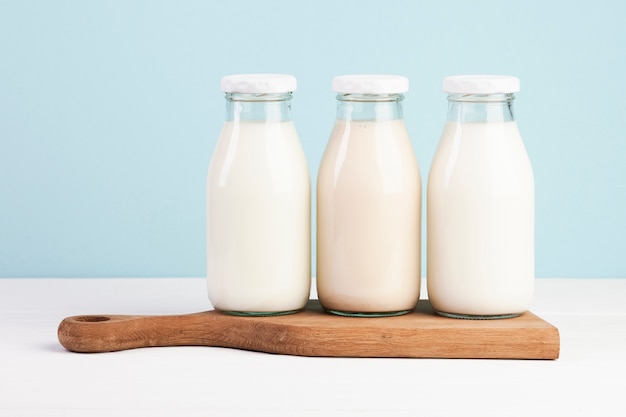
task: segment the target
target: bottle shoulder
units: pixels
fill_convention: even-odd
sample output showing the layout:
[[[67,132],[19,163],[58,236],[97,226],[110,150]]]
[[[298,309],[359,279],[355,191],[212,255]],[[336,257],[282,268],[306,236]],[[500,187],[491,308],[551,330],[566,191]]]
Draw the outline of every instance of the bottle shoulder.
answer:
[[[336,190],[358,188],[362,189],[371,188],[376,190],[381,186],[391,193],[402,192],[410,190],[419,191],[421,180],[418,162],[406,128],[402,120],[391,123],[387,121],[355,121],[349,122],[338,120],[334,127],[327,144],[318,173],[318,187],[329,187]]]
[[[307,161],[293,122],[265,122],[225,122],[210,162],[208,176],[209,183],[230,184],[263,184],[294,182],[308,183],[310,180]],[[281,177],[291,178],[290,182]]]
[[[432,162],[428,180],[428,187],[440,190],[456,190],[460,192],[471,192],[480,188],[493,190],[512,188],[532,188],[533,180],[532,166],[515,122],[487,123],[454,123],[448,122],[443,131],[440,142]]]

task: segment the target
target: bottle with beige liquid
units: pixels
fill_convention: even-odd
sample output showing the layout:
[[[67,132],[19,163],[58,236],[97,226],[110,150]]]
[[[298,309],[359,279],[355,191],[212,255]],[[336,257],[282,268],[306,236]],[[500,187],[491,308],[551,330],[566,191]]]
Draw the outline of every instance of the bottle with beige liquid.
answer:
[[[207,282],[209,299],[215,309],[235,315],[273,315],[293,313],[303,309],[310,295],[310,179],[306,159],[291,116],[291,97],[296,88],[296,79],[290,75],[255,74],[225,76],[221,82],[221,88],[226,94],[226,118],[210,164],[207,183]]]
[[[412,310],[418,301],[420,288],[420,250],[421,182],[419,168],[403,118],[402,107],[403,93],[409,90],[406,77],[381,75],[337,76],[333,81],[333,89],[337,94],[337,117],[319,169],[317,187],[317,272],[316,281],[318,297],[325,310],[338,315],[372,317],[404,314]]]
[[[443,89],[449,94],[447,121],[429,173],[427,196],[427,284],[429,298],[436,312],[447,317],[481,319],[514,317],[526,311],[532,301],[534,282],[534,187],[533,172],[512,111],[514,94],[519,91],[519,78],[507,76],[456,76],[444,78]]]

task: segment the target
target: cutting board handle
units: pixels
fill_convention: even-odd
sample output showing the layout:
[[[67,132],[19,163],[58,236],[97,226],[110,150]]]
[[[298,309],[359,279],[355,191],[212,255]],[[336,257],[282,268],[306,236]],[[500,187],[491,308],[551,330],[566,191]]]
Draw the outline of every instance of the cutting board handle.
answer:
[[[108,352],[145,347],[202,345],[203,346],[219,346],[220,320],[210,320],[213,316],[207,312],[193,314],[162,316],[121,315],[84,315],[65,318],[58,327],[58,338],[61,344],[70,351],[85,353]],[[216,323],[216,329],[211,329],[212,321]]]

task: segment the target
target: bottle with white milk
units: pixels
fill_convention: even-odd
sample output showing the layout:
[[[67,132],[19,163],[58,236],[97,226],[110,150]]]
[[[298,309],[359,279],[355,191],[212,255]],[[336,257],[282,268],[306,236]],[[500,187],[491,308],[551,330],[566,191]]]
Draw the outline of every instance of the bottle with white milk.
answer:
[[[290,105],[293,92],[296,88],[296,79],[289,75],[267,74],[225,76],[221,81],[221,88],[226,94],[226,119],[210,164],[207,183],[207,282],[209,299],[216,310],[239,315],[273,315],[293,313],[303,309],[310,295],[310,179],[306,159],[292,119]]]
[[[430,170],[427,193],[427,284],[429,298],[435,311],[441,315],[456,318],[474,318],[478,319],[514,317],[526,311],[532,301],[534,284],[534,184],[532,168],[514,118],[512,108],[515,93],[519,91],[519,78],[507,76],[453,76],[444,79],[443,88],[448,94],[448,112],[446,124]]]
[[[420,279],[421,178],[418,165],[403,118],[402,109],[403,94],[408,90],[408,80],[402,76],[362,75],[336,77],[333,81],[333,91],[337,92],[337,117],[319,169],[317,187],[317,270],[316,283],[319,300],[326,311],[339,315],[371,317],[403,314],[412,311],[419,299]]]

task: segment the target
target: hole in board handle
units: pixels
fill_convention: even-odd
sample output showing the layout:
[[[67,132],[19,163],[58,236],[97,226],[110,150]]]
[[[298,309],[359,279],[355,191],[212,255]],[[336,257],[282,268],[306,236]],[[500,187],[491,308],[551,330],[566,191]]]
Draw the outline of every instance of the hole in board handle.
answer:
[[[80,316],[75,318],[76,321],[83,322],[100,322],[109,321],[110,319],[109,317],[103,316]]]

